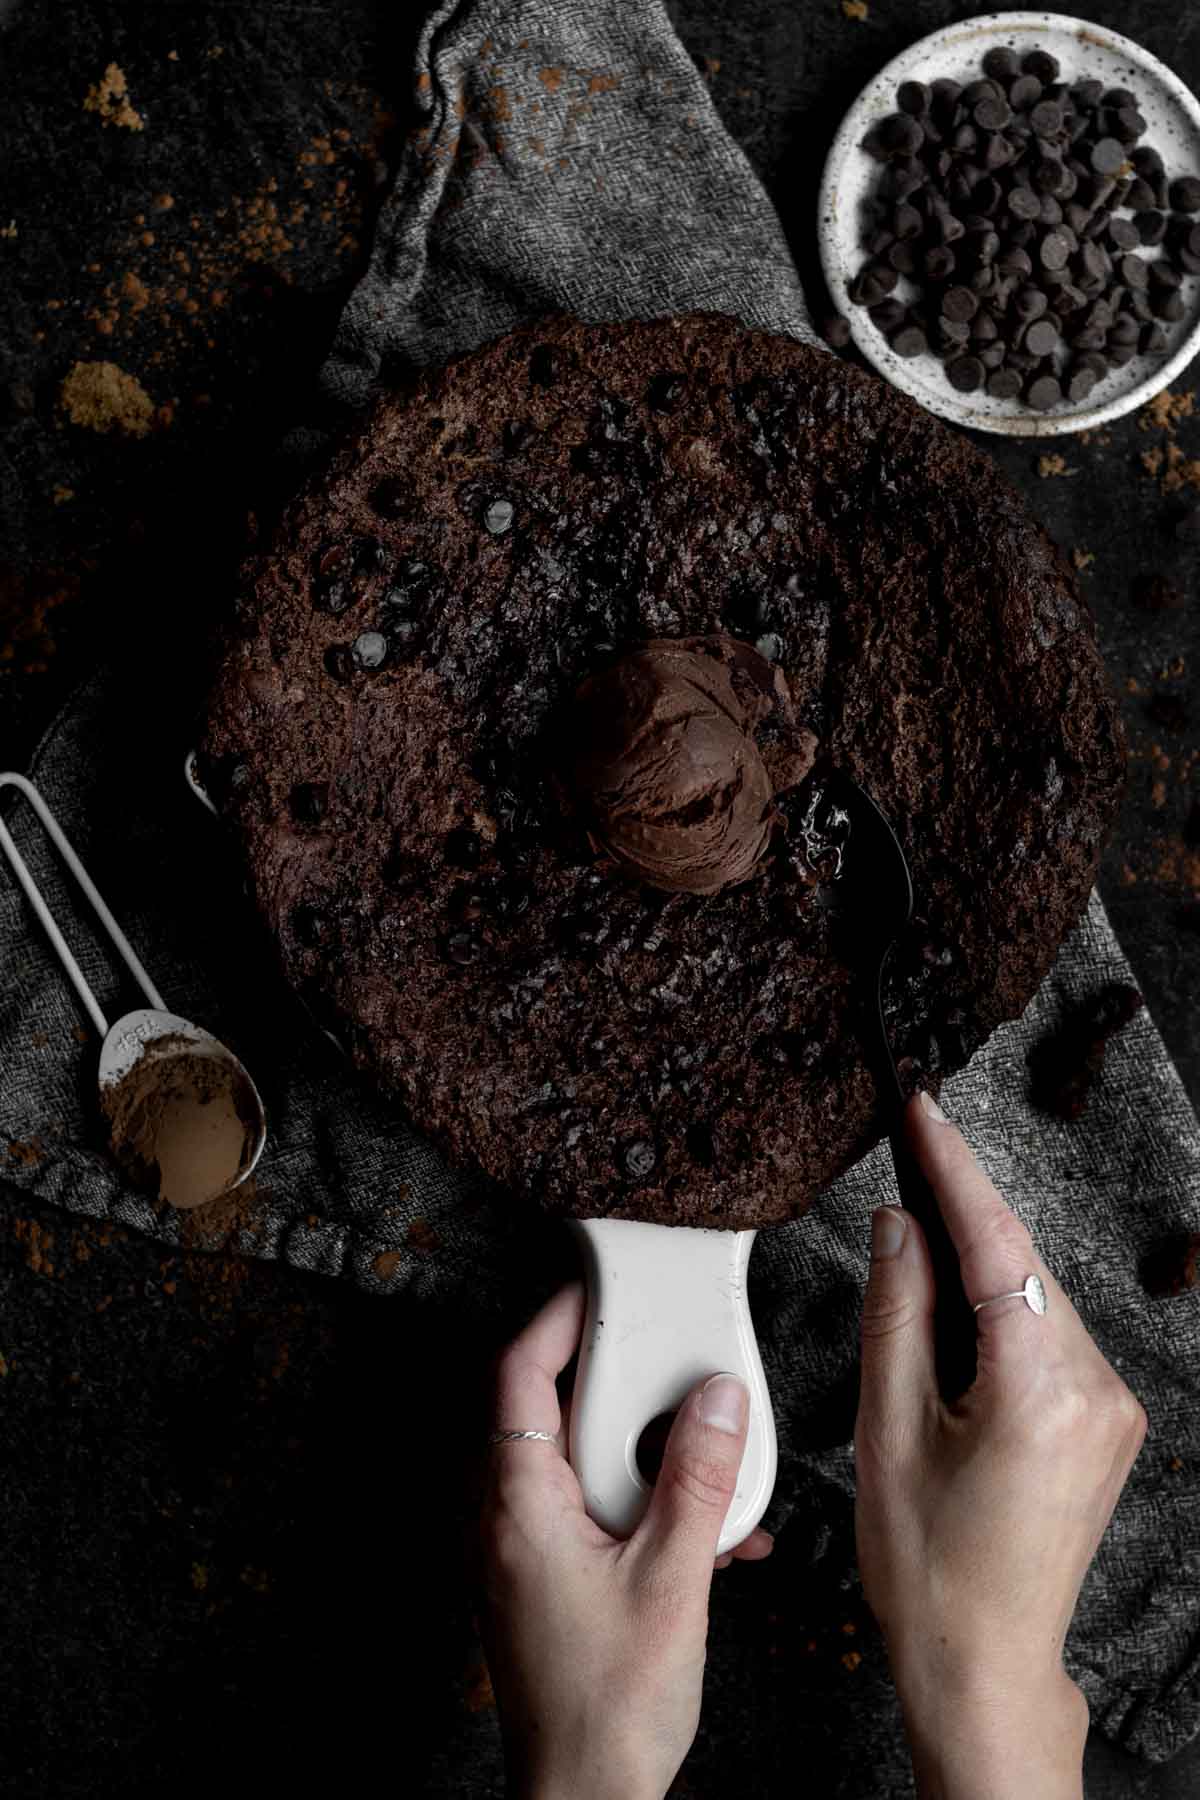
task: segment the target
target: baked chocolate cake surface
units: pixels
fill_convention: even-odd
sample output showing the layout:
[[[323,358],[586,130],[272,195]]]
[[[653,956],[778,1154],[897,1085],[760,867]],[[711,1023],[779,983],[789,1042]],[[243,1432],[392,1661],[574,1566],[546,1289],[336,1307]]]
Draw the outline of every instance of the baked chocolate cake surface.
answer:
[[[912,1083],[958,1069],[998,1023],[1021,1012],[1084,906],[1120,790],[1124,749],[1086,608],[1062,559],[985,456],[885,385],[820,352],[707,315],[604,327],[560,319],[509,335],[386,400],[288,511],[271,550],[249,563],[212,698],[203,762],[216,801],[240,828],[256,893],[291,980],[352,1053],[448,1153],[561,1212],[723,1227],[761,1225],[796,1214],[881,1135],[829,870],[812,844],[812,808],[829,762],[860,779],[892,820],[913,868],[915,916],[889,961],[886,1004],[898,1058]],[[611,852],[623,786],[605,789],[603,830],[579,769],[627,768],[612,747],[588,761],[599,693],[631,656],[658,715],[672,710],[658,672],[668,639],[729,665],[687,664],[686,682],[717,751],[729,740],[752,781],[775,788],[767,827],[706,847],[717,891],[665,891]],[[696,789],[677,817],[690,830],[706,798]],[[649,852],[675,867],[656,820]]]

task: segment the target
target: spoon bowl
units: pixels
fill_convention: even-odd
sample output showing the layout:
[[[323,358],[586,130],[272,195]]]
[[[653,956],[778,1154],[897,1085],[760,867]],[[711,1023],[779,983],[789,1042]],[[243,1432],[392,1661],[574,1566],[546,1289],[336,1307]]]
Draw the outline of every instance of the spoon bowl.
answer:
[[[260,1158],[268,1136],[264,1106],[256,1086],[241,1061],[220,1040],[184,1018],[158,1008],[141,1008],[122,1015],[108,1031],[101,1046],[98,1074],[101,1099],[142,1061],[156,1061],[182,1054],[219,1063],[231,1070],[241,1095],[248,1104],[250,1140],[246,1159],[236,1177],[223,1192],[231,1192],[249,1178]]]

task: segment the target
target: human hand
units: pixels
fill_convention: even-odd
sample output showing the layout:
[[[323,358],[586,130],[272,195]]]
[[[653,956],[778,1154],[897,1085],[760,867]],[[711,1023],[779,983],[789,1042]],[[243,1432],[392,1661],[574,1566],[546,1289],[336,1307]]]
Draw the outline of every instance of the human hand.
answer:
[[[978,1374],[972,1389],[949,1408],[940,1399],[934,1370],[932,1271],[920,1225],[898,1207],[874,1214],[872,1262],[863,1313],[862,1384],[855,1439],[857,1475],[856,1533],[864,1590],[887,1641],[922,1794],[978,1800],[1079,1795],[1088,1707],[1062,1666],[1062,1648],[1081,1585],[1146,1433],[1146,1413],[1100,1352],[1060,1287],[962,1139],[925,1095],[909,1106],[905,1126],[958,1253],[966,1296],[971,1303],[1019,1289],[1034,1271],[1046,1286],[1048,1312],[1039,1317],[1018,1297],[979,1312]],[[902,1241],[889,1257],[885,1233],[900,1226]]]
[[[498,1429],[539,1429],[555,1433],[558,1442],[520,1441],[492,1449],[482,1513],[485,1648],[503,1725],[510,1784],[526,1800],[661,1799],[694,1738],[699,1716],[710,1584],[719,1534],[734,1491],[746,1436],[747,1394],[735,1376],[714,1375],[685,1398],[672,1428],[648,1511],[628,1542],[616,1541],[587,1517],[578,1481],[565,1456],[566,1432],[554,1381],[578,1347],[584,1316],[583,1288],[574,1283],[558,1293],[505,1351],[497,1368],[495,1420]],[[769,1555],[773,1540],[758,1529],[719,1565]]]

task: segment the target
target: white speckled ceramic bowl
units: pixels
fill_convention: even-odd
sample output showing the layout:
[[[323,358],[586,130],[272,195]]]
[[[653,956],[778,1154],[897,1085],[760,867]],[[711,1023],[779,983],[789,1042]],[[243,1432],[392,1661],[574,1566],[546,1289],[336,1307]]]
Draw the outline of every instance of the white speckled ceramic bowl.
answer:
[[[1011,45],[1019,50],[1046,49],[1059,60],[1065,82],[1091,78],[1135,91],[1148,128],[1143,140],[1161,152],[1169,176],[1200,173],[1200,103],[1185,85],[1153,55],[1125,37],[1082,20],[1040,11],[988,14],[948,27],[921,40],[889,63],[863,91],[844,119],[825,164],[820,197],[819,238],[825,277],[836,307],[848,317],[856,346],[885,378],[936,414],[964,426],[1016,436],[1043,437],[1089,430],[1143,405],[1174,380],[1200,348],[1200,280],[1186,277],[1183,292],[1188,311],[1179,323],[1167,326],[1169,353],[1154,359],[1140,357],[1107,375],[1079,406],[1067,402],[1045,413],[1032,411],[1021,402],[998,400],[983,393],[960,395],[949,385],[942,362],[931,354],[907,360],[894,353],[865,310],[849,302],[848,284],[867,257],[862,246],[861,207],[875,188],[880,166],[861,148],[864,135],[880,118],[896,110],[895,92],[902,81],[950,77],[964,83],[981,75],[981,57],[994,45]],[[903,278],[896,292],[902,298],[915,291]]]

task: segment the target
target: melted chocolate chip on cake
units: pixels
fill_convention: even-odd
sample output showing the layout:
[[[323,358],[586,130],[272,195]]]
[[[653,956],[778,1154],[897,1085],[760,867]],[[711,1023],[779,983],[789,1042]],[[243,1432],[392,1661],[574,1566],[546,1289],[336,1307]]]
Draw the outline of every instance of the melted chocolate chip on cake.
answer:
[[[607,326],[561,320],[515,332],[387,399],[290,508],[271,551],[250,563],[212,700],[205,750],[210,768],[239,770],[219,798],[242,836],[255,890],[290,979],[355,1057],[450,1155],[562,1212],[724,1227],[761,1225],[797,1214],[881,1135],[829,876],[810,829],[822,768],[841,765],[874,795],[895,826],[914,873],[915,917],[889,960],[885,1003],[897,1054],[915,1082],[960,1068],[998,1023],[1021,1012],[1084,906],[1121,786],[1124,750],[1086,607],[1065,564],[987,457],[883,384],[807,347],[706,316]],[[605,708],[626,700],[642,682],[615,737]]]

